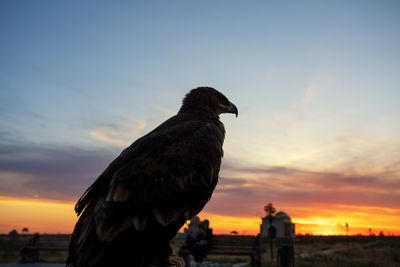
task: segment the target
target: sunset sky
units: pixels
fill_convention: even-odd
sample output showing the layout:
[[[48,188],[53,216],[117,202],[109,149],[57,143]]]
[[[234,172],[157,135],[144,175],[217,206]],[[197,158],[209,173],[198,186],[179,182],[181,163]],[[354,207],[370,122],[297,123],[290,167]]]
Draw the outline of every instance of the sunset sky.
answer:
[[[345,234],[345,222],[349,224],[351,234],[380,233],[400,235],[400,1],[178,1],[24,1],[2,0],[0,4],[0,224],[0,234],[28,227],[31,232],[70,233],[76,220],[73,205],[82,193],[124,148],[177,112],[184,96],[190,89],[203,85],[215,87],[227,96],[239,109],[238,119],[228,113],[221,116],[227,132],[224,147],[225,154],[220,174],[221,178],[210,202],[200,214],[201,219],[208,218],[216,233],[227,233],[235,230],[240,233],[257,234],[266,203],[272,202],[276,208],[289,214],[296,225],[296,233],[327,234]]]

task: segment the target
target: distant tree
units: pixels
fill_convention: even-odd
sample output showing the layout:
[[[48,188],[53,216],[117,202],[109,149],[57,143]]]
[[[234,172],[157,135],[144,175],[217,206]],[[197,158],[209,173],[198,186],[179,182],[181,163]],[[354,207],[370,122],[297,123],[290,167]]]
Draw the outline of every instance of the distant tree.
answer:
[[[13,230],[9,232],[9,236],[12,237],[18,237],[18,233],[17,230],[13,229]]]
[[[384,237],[385,236],[382,230],[381,232],[380,230],[379,235],[380,237]]]
[[[29,231],[30,230],[26,227],[22,229],[23,234],[24,233],[28,233]]]

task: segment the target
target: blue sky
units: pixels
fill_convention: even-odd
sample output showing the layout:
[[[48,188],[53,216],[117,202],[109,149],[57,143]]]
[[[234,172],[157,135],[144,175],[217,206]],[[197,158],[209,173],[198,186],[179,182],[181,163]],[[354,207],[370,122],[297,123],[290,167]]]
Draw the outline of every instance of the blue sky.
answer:
[[[308,87],[324,87],[318,93],[319,100],[310,112],[332,111],[337,112],[348,109],[374,117],[387,117],[399,113],[399,49],[399,2],[349,1],[326,3],[318,1],[295,1],[283,3],[260,1],[249,4],[241,1],[195,2],[191,1],[153,2],[119,2],[114,4],[98,1],[55,3],[51,1],[2,1],[1,28],[2,34],[1,65],[2,109],[21,120],[23,127],[16,126],[13,119],[1,120],[8,127],[17,127],[23,138],[31,138],[25,126],[30,125],[31,130],[48,140],[53,138],[44,133],[55,128],[79,139],[75,134],[81,128],[112,121],[122,115],[151,118],[156,124],[164,119],[161,114],[155,114],[153,106],[162,106],[174,112],[179,106],[179,100],[188,89],[201,85],[209,85],[218,88],[238,103],[242,111],[261,116],[288,109],[302,99]],[[39,122],[50,128],[34,127]],[[363,116],[354,113],[355,120]],[[57,136],[55,141],[65,137]]]
[[[372,177],[386,188],[400,177],[400,86],[400,1],[113,1],[5,1],[0,1],[0,182],[0,195],[29,198],[33,196],[72,202],[123,148],[177,112],[184,94],[192,88],[204,85],[215,87],[226,95],[239,108],[239,118],[223,114],[222,119],[226,126],[225,157],[222,175],[245,179],[261,179],[258,172],[241,171],[228,166],[266,170],[268,179],[280,181],[280,176],[271,176],[270,168],[289,168],[300,177],[309,171],[331,178],[333,172],[339,177]],[[387,195],[398,197],[397,188],[380,198],[380,205],[388,204]]]

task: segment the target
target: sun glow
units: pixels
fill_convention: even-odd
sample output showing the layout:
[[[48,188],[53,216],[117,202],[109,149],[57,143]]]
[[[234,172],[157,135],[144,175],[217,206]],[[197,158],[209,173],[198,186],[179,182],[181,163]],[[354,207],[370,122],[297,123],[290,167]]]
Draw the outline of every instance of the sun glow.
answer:
[[[260,229],[260,225],[261,219],[256,217],[239,217],[227,216],[210,213],[204,212],[200,212],[199,216],[202,220],[207,219],[210,221],[210,226],[213,230],[213,233],[218,234],[229,234],[233,231],[235,231],[239,234],[246,235],[255,235],[259,233]]]
[[[31,233],[37,232],[44,233],[71,233],[76,220],[76,216],[74,212],[74,203],[65,203],[53,202],[35,199],[34,200],[8,198],[0,197],[0,214],[7,214],[0,220],[0,233],[7,233],[13,229],[20,231],[22,228],[27,227]]]
[[[292,222],[295,223],[296,234],[329,235],[345,235],[346,231],[345,224],[348,223],[350,236],[359,234],[368,235],[371,228],[371,233],[378,235],[382,230],[385,235],[400,235],[400,230],[397,223],[400,219],[400,210],[387,208],[364,206],[336,205],[323,207],[315,205],[310,205],[306,208],[295,207],[295,205],[283,208],[292,218]],[[0,197],[0,213],[7,215],[0,218],[0,233],[7,233],[13,229],[19,231],[26,226],[32,234],[34,232],[47,233],[71,233],[77,218],[74,212],[74,203],[70,202],[58,202],[42,200],[37,198],[33,199],[21,199]],[[240,234],[256,235],[260,232],[261,217],[231,216],[224,215],[203,211],[198,215],[202,220],[208,219],[215,234],[230,234],[233,230]]]
[[[400,235],[400,230],[397,223],[400,219],[400,210],[395,209],[371,206],[364,206],[344,205],[335,205],[320,207],[316,205],[310,206],[306,208],[299,208],[292,213],[297,215],[293,218],[293,222],[296,223],[296,233],[299,234],[330,235],[346,235],[346,222],[349,226],[349,235],[355,235],[359,234],[368,235],[371,228],[371,233],[377,234],[381,231],[387,235]]]

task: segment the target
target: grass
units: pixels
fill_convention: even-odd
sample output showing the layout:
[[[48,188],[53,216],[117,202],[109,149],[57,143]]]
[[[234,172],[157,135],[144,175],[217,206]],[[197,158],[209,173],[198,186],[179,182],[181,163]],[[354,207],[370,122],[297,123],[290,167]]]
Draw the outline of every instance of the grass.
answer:
[[[304,237],[302,238],[296,238],[294,242],[295,254],[295,267],[315,267],[320,266],[333,267],[337,266],[342,267],[373,267],[377,266],[394,267],[400,266],[400,237],[350,237],[349,247],[347,246],[345,237]],[[276,262],[272,265],[269,256],[263,259],[263,266],[276,266]]]
[[[10,237],[6,235],[0,235],[0,262],[15,262],[19,260],[19,251],[22,246],[30,239],[30,236],[26,236]]]
[[[32,235],[20,235],[16,237],[12,237],[5,235],[0,235],[0,263],[19,262],[20,258],[20,250],[32,237]],[[39,254],[39,262],[43,262],[64,263],[67,256],[67,252],[61,251],[41,251]]]
[[[296,238],[293,243],[295,255],[295,267],[315,267],[319,266],[334,267],[375,267],[379,266],[390,267],[400,266],[400,237],[350,237],[349,247],[347,249],[345,237],[328,237],[306,236]],[[19,262],[19,249],[29,240],[31,236],[27,235],[15,237],[11,237],[4,235],[0,235],[0,263],[9,262]],[[263,240],[261,244],[262,256],[262,267],[276,267],[277,249],[280,244],[286,244],[291,243],[287,240],[274,240],[274,259],[271,263],[269,251],[269,244],[268,240]],[[250,260],[250,258],[245,256],[210,255],[204,260],[213,262],[226,263],[236,263]],[[60,252],[40,251],[40,262],[57,262],[64,263],[68,252]],[[174,239],[173,244],[174,250],[177,251],[184,241],[181,239]]]

